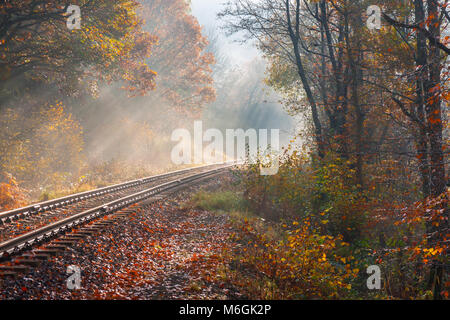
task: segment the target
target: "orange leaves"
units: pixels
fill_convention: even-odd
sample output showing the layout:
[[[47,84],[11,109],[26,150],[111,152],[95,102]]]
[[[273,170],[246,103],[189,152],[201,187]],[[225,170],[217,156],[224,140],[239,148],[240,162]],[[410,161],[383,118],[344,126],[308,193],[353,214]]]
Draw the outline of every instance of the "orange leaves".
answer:
[[[71,114],[66,112],[64,106],[58,101],[55,105],[37,105],[31,113],[24,114],[17,110],[10,109],[0,115],[0,126],[4,130],[0,131],[0,147],[3,151],[1,158],[4,170],[15,175],[22,186],[36,190],[40,187],[45,191],[41,183],[46,180],[46,188],[62,187],[73,172],[77,170],[81,164],[81,153],[83,145],[82,132],[79,122],[74,119]],[[5,130],[7,126],[11,130]],[[26,133],[26,139],[22,138]]]
[[[285,233],[276,238],[266,236],[264,229],[254,227],[254,221],[245,223],[237,240],[241,243],[245,243],[245,247],[235,251],[240,258],[238,270],[243,270],[241,275],[237,274],[232,280],[235,285],[241,286],[247,291],[249,296],[259,299],[289,299],[297,297],[310,298],[330,298],[342,295],[351,288],[349,280],[354,278],[359,271],[358,267],[351,269],[350,261],[354,258],[342,258],[336,257],[334,249],[341,246],[341,240],[328,236],[321,236],[315,231],[311,223],[300,223],[296,221],[289,224],[298,229],[289,230],[288,225],[284,224]],[[336,263],[347,263],[344,269],[335,268]]]
[[[448,92],[444,92],[442,95],[442,98],[447,101],[450,101],[450,91],[446,91]]]
[[[201,28],[196,18],[190,14],[189,4],[182,0],[143,0],[141,15],[146,21],[145,30],[158,38],[158,42],[155,46],[149,61],[152,68],[160,71],[156,80],[158,85],[156,94],[162,99],[170,103],[171,109],[190,114],[199,107],[215,99],[215,91],[212,87],[213,80],[211,76],[212,71],[210,67],[214,62],[214,55],[204,51],[208,43],[206,38],[202,34]]]
[[[54,1],[51,5],[39,7],[39,15],[32,14],[31,9],[35,7],[32,1],[23,1],[16,6],[14,15],[19,14],[25,22],[32,23],[36,29],[32,37],[28,29],[11,21],[10,28],[5,31],[9,40],[7,44],[4,39],[0,39],[0,54],[5,56],[8,66],[12,68],[11,76],[23,76],[21,69],[25,66],[32,66],[24,75],[35,79],[46,80],[54,83],[71,95],[79,88],[74,88],[73,84],[77,82],[81,85],[81,81],[87,78],[97,81],[135,80],[134,86],[140,94],[153,89],[155,74],[146,64],[146,59],[150,58],[151,49],[157,39],[142,30],[142,25],[137,16],[138,5],[136,1],[117,0],[109,1],[94,0],[81,6],[82,16],[82,30],[69,31],[65,24],[65,11],[59,7],[66,7],[59,1]],[[8,10],[4,4],[0,4],[0,10]],[[21,50],[15,50],[20,45]]]
[[[25,192],[17,184],[15,180],[12,176],[9,176],[9,182],[0,182],[0,211],[5,211],[17,208],[25,205],[26,203],[25,196]]]

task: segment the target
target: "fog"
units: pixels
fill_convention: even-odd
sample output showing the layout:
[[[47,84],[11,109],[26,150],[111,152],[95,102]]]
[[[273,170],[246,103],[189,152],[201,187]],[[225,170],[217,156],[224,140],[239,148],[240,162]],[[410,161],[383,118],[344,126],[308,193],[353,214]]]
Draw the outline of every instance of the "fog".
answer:
[[[202,121],[204,130],[215,128],[220,130],[224,136],[227,129],[269,129],[280,129],[280,143],[285,146],[295,135],[294,121],[284,110],[279,101],[280,97],[264,83],[266,66],[261,54],[252,43],[238,44],[235,37],[227,39],[215,15],[221,8],[218,2],[193,1],[192,11],[177,21],[168,8],[159,22],[157,11],[152,9],[152,5],[164,6],[169,3],[154,1],[142,1],[149,5],[149,11],[139,13],[147,18],[144,30],[158,37],[151,48],[151,55],[146,61],[149,67],[158,73],[155,79],[155,88],[144,95],[130,95],[129,91],[123,89],[126,85],[124,81],[95,81],[93,76],[82,78],[41,74],[39,79],[22,74],[13,75],[3,82],[0,91],[1,102],[2,180],[7,181],[7,177],[12,176],[35,197],[45,190],[68,189],[85,184],[90,188],[169,170],[178,167],[171,159],[171,152],[178,142],[171,140],[173,131],[180,128],[192,131],[195,121]],[[215,99],[205,102],[210,97],[203,92],[210,87],[215,91]],[[171,19],[176,20],[170,26],[160,25]],[[216,63],[209,65],[209,54],[213,55]],[[187,40],[186,36],[193,36],[194,40]],[[179,58],[181,54],[186,55],[185,60]]]

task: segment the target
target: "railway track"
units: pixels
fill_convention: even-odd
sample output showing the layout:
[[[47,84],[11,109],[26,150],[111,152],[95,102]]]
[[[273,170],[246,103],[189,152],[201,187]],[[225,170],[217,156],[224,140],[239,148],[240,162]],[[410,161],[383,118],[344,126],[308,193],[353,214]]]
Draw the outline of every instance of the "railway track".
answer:
[[[213,169],[221,165],[214,164],[206,166],[181,170],[168,173],[131,181],[115,185],[86,192],[80,193],[57,199],[35,204],[22,208],[0,213],[0,243],[34,230],[62,219],[98,206],[116,199],[131,195],[175,178],[180,178],[191,175],[194,172],[200,172]]]
[[[137,180],[114,186],[91,191],[38,204],[0,214],[0,219],[3,220],[1,227],[13,230],[15,225],[36,222],[32,229],[27,232],[12,236],[0,242],[0,276],[15,276],[19,273],[57,253],[66,250],[67,246],[83,237],[91,235],[119,219],[129,214],[137,204],[151,198],[155,198],[165,193],[169,193],[216,175],[236,165],[229,163],[225,163],[183,170]],[[54,221],[42,225],[42,221],[48,222],[48,217],[53,217]],[[60,216],[61,209],[66,213]]]

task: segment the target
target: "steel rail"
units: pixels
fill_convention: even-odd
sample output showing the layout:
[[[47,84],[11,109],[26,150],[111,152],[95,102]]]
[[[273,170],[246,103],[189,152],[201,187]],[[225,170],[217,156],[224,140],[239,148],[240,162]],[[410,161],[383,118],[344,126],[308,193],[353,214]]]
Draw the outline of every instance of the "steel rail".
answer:
[[[166,178],[196,170],[217,165],[226,165],[233,162],[224,162],[197,167],[184,169],[158,175],[148,177],[114,185],[75,194],[39,203],[34,204],[24,207],[7,211],[0,213],[0,225],[5,223],[7,221],[12,222],[21,218],[25,218],[30,215],[33,215],[51,210],[65,207],[65,206],[95,197],[138,186],[152,182],[159,179]]]
[[[19,252],[48,238],[50,238],[81,224],[85,223],[101,216],[113,213],[123,208],[139,202],[159,193],[173,189],[182,185],[186,185],[193,181],[210,176],[232,167],[236,164],[232,164],[183,178],[165,183],[105,204],[74,215],[30,232],[0,243],[0,257],[7,257],[15,252]]]

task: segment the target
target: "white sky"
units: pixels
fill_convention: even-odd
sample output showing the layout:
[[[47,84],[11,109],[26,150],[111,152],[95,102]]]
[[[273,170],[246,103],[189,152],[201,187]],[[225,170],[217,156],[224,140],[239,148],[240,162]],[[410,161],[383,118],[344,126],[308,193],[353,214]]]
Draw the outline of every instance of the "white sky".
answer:
[[[206,28],[216,28],[219,34],[223,34],[223,31],[219,29],[220,22],[217,17],[217,13],[221,11],[222,5],[227,0],[192,0],[192,12],[194,16],[196,16],[200,24]],[[247,63],[255,58],[261,56],[258,50],[250,44],[244,44],[234,43],[224,35],[220,38],[223,43],[224,53],[228,55],[234,65],[242,65]]]

